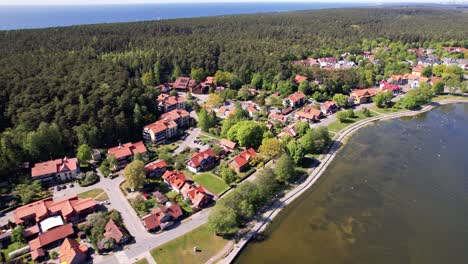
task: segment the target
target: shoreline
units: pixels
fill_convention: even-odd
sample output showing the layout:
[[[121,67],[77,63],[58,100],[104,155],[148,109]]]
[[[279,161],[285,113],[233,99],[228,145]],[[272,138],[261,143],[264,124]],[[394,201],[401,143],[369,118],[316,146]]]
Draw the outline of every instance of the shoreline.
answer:
[[[328,166],[334,159],[339,152],[346,139],[361,128],[375,122],[393,119],[408,116],[415,116],[429,111],[439,106],[454,103],[468,103],[468,100],[456,99],[447,99],[437,102],[432,102],[429,104],[416,111],[410,110],[389,114],[384,114],[366,119],[362,120],[347,127],[336,133],[333,138],[334,142],[326,154],[322,154],[319,158],[320,164],[315,168],[307,172],[309,175],[304,182],[300,184],[291,190],[283,197],[273,202],[266,211],[261,216],[262,221],[254,221],[254,225],[233,247],[218,263],[228,264],[233,262],[252,238],[255,235],[264,231],[270,222],[287,206],[298,198],[305,192],[309,190],[320,178]]]

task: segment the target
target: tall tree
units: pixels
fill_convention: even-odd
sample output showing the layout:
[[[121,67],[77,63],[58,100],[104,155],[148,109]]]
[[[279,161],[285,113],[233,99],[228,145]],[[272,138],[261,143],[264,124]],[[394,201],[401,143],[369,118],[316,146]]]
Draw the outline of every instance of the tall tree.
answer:
[[[123,172],[126,181],[126,185],[131,189],[133,190],[142,187],[144,182],[145,182],[146,176],[145,170],[144,167],[144,162],[140,160],[134,160],[126,166]]]

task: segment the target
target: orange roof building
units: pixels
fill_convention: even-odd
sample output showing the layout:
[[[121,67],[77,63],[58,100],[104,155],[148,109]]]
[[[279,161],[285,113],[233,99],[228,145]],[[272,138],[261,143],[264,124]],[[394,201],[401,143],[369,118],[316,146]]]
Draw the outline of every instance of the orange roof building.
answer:
[[[79,173],[80,172],[78,158],[66,158],[60,159],[52,160],[45,162],[35,164],[31,171],[33,179],[41,180],[43,182],[51,182],[56,181],[61,182],[70,180],[74,180]]]
[[[313,108],[309,106],[307,106],[302,109],[303,110],[298,111],[294,114],[297,120],[308,122],[315,122],[319,120],[319,119],[323,117],[323,112],[320,110]]]
[[[110,219],[107,224],[106,223],[104,237],[106,238],[110,238],[114,239],[116,243],[120,244],[126,242],[128,238],[127,232],[121,227],[111,219]]]
[[[305,102],[305,98],[306,98],[305,94],[301,92],[296,92],[283,99],[283,105],[286,107],[290,106],[291,107],[297,107],[301,105]]]
[[[97,203],[93,198],[80,199],[75,196],[69,198],[57,201],[55,201],[51,198],[49,198],[25,205],[14,210],[13,214],[16,224],[21,224],[28,226],[38,223],[52,215],[61,215],[64,221],[67,222],[79,220],[81,217],[95,210]]]
[[[256,157],[257,155],[255,151],[251,148],[249,148],[238,155],[229,163],[229,167],[238,173],[245,171],[249,168],[249,163],[251,159]]]
[[[87,258],[87,254],[86,253],[88,249],[84,244],[80,245],[76,240],[68,238],[65,238],[64,242],[61,245],[59,249],[59,260],[61,264],[76,264],[85,263]]]
[[[372,97],[374,97],[377,93],[377,89],[373,88],[370,88],[366,89],[354,89],[350,94],[350,96],[352,100],[354,103],[355,104],[369,103],[370,102]]]
[[[108,155],[112,155],[118,160],[127,159],[131,158],[138,153],[143,155],[146,154],[147,150],[145,145],[144,145],[142,141],[134,143],[128,143],[115,147],[108,149]]]
[[[236,143],[226,139],[221,139],[220,144],[224,151],[231,152],[235,149],[237,145]]]
[[[74,231],[72,223],[69,223],[64,225],[51,229],[46,232],[42,233],[35,239],[30,241],[29,244],[30,250],[33,251],[37,250],[67,237],[75,233],[74,232]]]
[[[186,163],[187,169],[195,173],[202,171],[208,170],[214,166],[217,159],[215,154],[211,148],[208,148],[207,150],[199,152],[192,156]]]

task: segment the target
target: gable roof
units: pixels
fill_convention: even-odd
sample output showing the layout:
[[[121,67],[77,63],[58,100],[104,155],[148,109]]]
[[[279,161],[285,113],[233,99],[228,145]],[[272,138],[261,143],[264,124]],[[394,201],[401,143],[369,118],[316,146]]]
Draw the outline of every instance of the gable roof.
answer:
[[[29,242],[29,246],[31,251],[41,248],[54,242],[67,237],[73,234],[74,232],[73,228],[72,223],[69,223],[52,229],[39,235],[36,239],[32,240]]]
[[[83,262],[86,258],[87,257],[85,252],[87,251],[87,247],[84,245],[80,245],[76,240],[68,238],[66,238],[59,248],[59,260],[61,264],[65,263],[66,264],[79,263]]]
[[[296,92],[292,94],[287,97],[286,99],[288,99],[292,102],[294,103],[298,102],[303,99],[305,98],[305,94],[301,92]]]
[[[168,166],[166,162],[163,160],[156,160],[158,161],[154,161],[146,165],[145,164],[145,168],[146,172],[154,171],[154,170],[166,168]]]
[[[115,147],[108,149],[108,155],[114,155],[115,158],[118,159],[129,156],[135,155],[135,154],[139,153],[143,154],[147,152],[147,150],[143,142],[139,141],[140,142],[132,143],[128,143]]]
[[[257,156],[256,152],[251,148],[245,150],[235,157],[234,158],[232,162],[233,162],[240,168],[241,168],[248,164],[252,157],[253,158]]]
[[[222,140],[221,138],[220,145],[223,146],[224,146],[230,149],[234,149],[236,147],[236,143],[229,140],[223,138]]]
[[[125,233],[122,228],[118,225],[111,219],[110,219],[107,224],[106,223],[104,237],[108,238],[112,238],[118,243],[120,243],[125,234]]]
[[[305,118],[311,120],[315,118],[318,118],[324,114],[319,110],[311,107],[305,106],[302,110],[295,113],[298,117]]]
[[[369,88],[367,89],[354,89],[351,93],[351,94],[349,95],[359,97],[357,98],[368,97],[375,96],[377,92],[375,88]]]
[[[294,81],[298,84],[302,82],[303,81],[307,81],[307,77],[302,75],[297,74],[294,78]]]
[[[57,159],[35,164],[31,171],[32,177],[37,177],[50,174],[53,174],[66,171],[73,171],[77,170],[78,166],[78,159],[76,158],[72,158],[70,159],[66,157],[62,158],[64,159]]]
[[[199,167],[202,162],[207,159],[211,157],[212,158],[216,158],[216,156],[214,152],[211,148],[209,148],[204,151],[200,152],[199,152],[195,154],[187,161],[187,165],[195,168]]]

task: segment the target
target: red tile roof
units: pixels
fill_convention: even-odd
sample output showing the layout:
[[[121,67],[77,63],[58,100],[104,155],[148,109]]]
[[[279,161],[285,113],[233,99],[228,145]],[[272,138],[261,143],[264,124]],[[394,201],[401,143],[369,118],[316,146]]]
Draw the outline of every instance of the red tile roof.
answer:
[[[180,118],[182,118],[190,116],[190,115],[186,110],[182,109],[175,109],[161,115],[161,118],[165,119],[168,121],[174,121]]]
[[[292,94],[287,97],[290,101],[294,103],[299,102],[299,101],[304,99],[305,98],[305,94],[301,92],[296,92]]]
[[[49,174],[53,174],[62,172],[67,171],[73,171],[77,170],[78,166],[78,162],[77,158],[72,158],[70,159],[66,157],[62,159],[58,159],[40,163],[35,164],[33,168],[32,169],[32,177],[37,177]]]
[[[32,251],[41,248],[54,242],[67,237],[73,234],[74,232],[72,223],[69,223],[49,230],[48,231],[41,234],[35,239],[29,242],[29,246],[31,250]]]
[[[187,90],[191,87],[195,85],[195,80],[191,79],[188,77],[178,77],[174,83],[173,87],[176,89],[183,89]]]
[[[116,224],[111,218],[106,225],[105,228],[105,230],[104,237],[108,238],[112,238],[118,243],[120,243],[125,234],[121,227]]]
[[[369,88],[367,89],[356,89],[351,92],[352,97],[353,96],[357,96],[358,98],[367,97],[375,96],[377,92],[375,88]]]
[[[127,143],[123,145],[115,147],[108,149],[108,155],[114,155],[115,158],[118,159],[125,157],[132,156],[138,153],[139,153],[143,154],[147,152],[147,150],[143,142],[141,140],[140,142],[132,143]]]
[[[240,168],[244,167],[251,159],[257,156],[256,152],[251,148],[248,149],[242,152],[233,159],[233,162]]]
[[[59,260],[61,264],[63,263],[68,264],[81,263],[85,261],[87,257],[85,252],[87,251],[87,247],[84,245],[80,245],[76,240],[68,238],[66,238],[62,244],[59,249]]]
[[[168,166],[166,162],[163,160],[159,160],[150,163],[145,166],[145,169],[147,172],[155,170],[160,169],[166,168]]]
[[[32,250],[31,252],[31,256],[32,260],[35,260],[41,257],[44,257],[45,255],[45,253],[43,249],[39,248],[40,249]]]
[[[176,171],[167,171],[163,174],[162,178],[167,182],[174,188],[178,190],[180,190],[184,185],[187,180],[184,174],[180,172]]]
[[[331,107],[337,107],[337,103],[333,100],[331,101],[327,101],[321,106],[325,109],[329,109]]]
[[[307,77],[302,75],[298,75],[300,74],[296,75],[294,78],[294,81],[298,84],[302,82],[303,81],[307,81]]]
[[[156,228],[160,226],[161,224],[160,220],[160,216],[156,214],[150,214],[150,215],[143,218],[142,220],[147,230],[151,230]]]
[[[304,107],[302,110],[295,113],[298,117],[304,118],[310,120],[316,119],[320,118],[323,114],[320,110],[310,107]]]
[[[197,207],[202,207],[207,201],[208,197],[202,187],[198,187],[196,188],[195,188],[188,193],[188,197],[189,197],[193,205]]]
[[[92,198],[80,199],[75,196],[69,198],[57,201],[55,201],[51,198],[44,199],[18,208],[14,210],[13,214],[15,219],[15,224],[22,224],[25,218],[33,217],[36,221],[36,222],[41,220],[50,214],[60,213],[65,220],[69,215],[75,212],[79,213],[87,209],[93,208],[97,205],[96,201]]]
[[[235,149],[236,145],[236,143],[226,139],[222,139],[221,138],[220,145],[232,150]]]
[[[385,81],[381,81],[380,83],[381,85],[381,89],[385,91],[388,90],[393,92],[401,90],[401,88],[397,85],[389,83]]]
[[[200,152],[199,152],[195,154],[187,161],[187,165],[192,167],[195,168],[199,167],[202,161],[209,158],[209,157],[216,158],[216,156],[212,149],[210,148],[207,149],[207,150]]]

